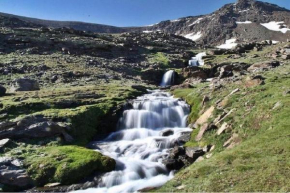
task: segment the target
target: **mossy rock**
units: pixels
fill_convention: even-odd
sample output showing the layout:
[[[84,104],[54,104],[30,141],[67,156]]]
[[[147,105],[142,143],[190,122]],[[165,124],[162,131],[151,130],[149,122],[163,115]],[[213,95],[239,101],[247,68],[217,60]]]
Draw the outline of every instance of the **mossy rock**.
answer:
[[[80,147],[74,146],[61,146],[57,147],[47,147],[39,149],[37,154],[33,156],[29,156],[25,161],[25,165],[28,167],[28,172],[31,177],[34,181],[36,186],[42,186],[48,183],[59,182],[64,185],[76,183],[86,177],[95,172],[107,172],[111,171],[115,169],[115,160],[106,156],[105,156],[98,152],[88,149]]]

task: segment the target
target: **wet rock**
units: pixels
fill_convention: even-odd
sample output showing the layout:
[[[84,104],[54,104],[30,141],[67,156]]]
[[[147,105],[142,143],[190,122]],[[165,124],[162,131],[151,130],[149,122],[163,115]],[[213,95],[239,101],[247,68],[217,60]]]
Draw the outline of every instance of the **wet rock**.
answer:
[[[174,132],[170,129],[162,131],[161,131],[160,135],[163,136],[169,136],[174,134]]]
[[[187,156],[195,161],[198,157],[203,156],[205,153],[202,148],[198,147],[186,147],[185,152],[186,150],[186,154]]]
[[[13,81],[13,85],[10,90],[12,91],[10,92],[21,91],[31,91],[40,90],[38,82],[35,80],[30,79],[26,78],[19,78],[21,79],[17,79]]]
[[[177,139],[177,143],[178,145],[182,145],[189,141],[191,137],[191,132],[186,132],[182,133],[182,135]]]
[[[166,167],[168,170],[177,170],[181,169],[184,165],[182,162],[176,159],[169,158],[162,161],[162,162]]]
[[[0,97],[5,95],[6,91],[6,88],[4,86],[0,85]]]

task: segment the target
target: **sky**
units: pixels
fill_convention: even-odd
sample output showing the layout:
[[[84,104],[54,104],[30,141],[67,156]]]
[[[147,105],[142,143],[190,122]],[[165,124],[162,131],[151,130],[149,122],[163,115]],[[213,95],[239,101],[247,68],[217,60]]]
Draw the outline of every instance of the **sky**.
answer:
[[[227,3],[232,3],[237,0],[0,0],[0,12],[36,18],[63,21],[79,21],[104,24],[118,26],[141,26],[154,24],[164,20],[173,20],[182,17],[189,16],[193,16],[211,13]],[[266,2],[273,3],[285,8],[290,9],[290,0],[261,0]]]

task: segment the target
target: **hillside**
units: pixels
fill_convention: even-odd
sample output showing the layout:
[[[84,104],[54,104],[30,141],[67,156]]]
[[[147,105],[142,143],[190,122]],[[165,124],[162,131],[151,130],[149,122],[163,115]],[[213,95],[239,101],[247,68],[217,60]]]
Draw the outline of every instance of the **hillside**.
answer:
[[[290,11],[273,4],[251,0],[240,0],[236,3],[226,5],[211,14],[191,17],[186,17],[171,21],[164,21],[146,29],[154,31],[159,30],[187,37],[201,44],[210,46],[221,45],[227,40],[232,39],[237,39],[237,42],[246,42],[267,40],[284,41],[290,38]],[[268,28],[261,24],[268,24]]]

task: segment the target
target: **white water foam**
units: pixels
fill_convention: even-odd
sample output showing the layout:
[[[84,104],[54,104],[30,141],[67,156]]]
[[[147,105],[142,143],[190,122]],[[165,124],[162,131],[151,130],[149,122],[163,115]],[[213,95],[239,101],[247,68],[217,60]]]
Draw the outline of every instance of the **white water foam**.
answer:
[[[159,187],[165,183],[173,177],[173,173],[169,171],[162,163],[162,159],[168,155],[168,149],[174,147],[177,143],[177,139],[185,132],[190,132],[193,130],[186,127],[186,119],[190,111],[190,107],[182,100],[174,98],[169,93],[156,90],[137,98],[133,103],[133,109],[125,110],[122,118],[120,118],[118,131],[112,133],[104,141],[94,142],[94,146],[98,148],[97,150],[103,154],[115,159],[117,163],[116,170],[105,174],[102,178],[102,181],[97,188],[92,188],[76,192],[92,193],[113,193],[134,192],[147,187]],[[170,130],[174,133],[168,136],[162,136],[162,132]]]

